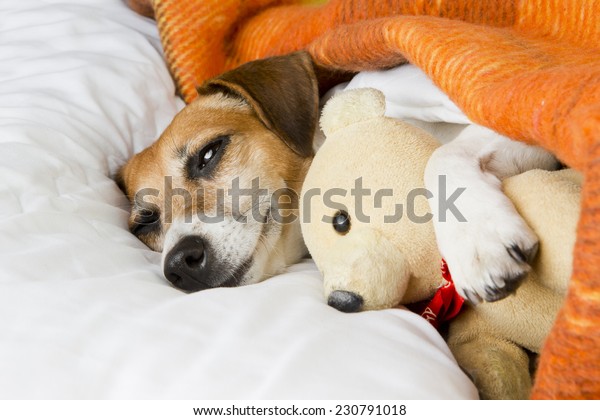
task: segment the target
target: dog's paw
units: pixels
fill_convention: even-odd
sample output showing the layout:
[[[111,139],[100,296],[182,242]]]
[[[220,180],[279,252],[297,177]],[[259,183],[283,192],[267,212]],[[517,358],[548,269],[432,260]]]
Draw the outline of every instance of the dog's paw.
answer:
[[[505,207],[494,211],[471,214],[467,222],[461,223],[456,221],[441,223],[436,227],[440,250],[447,263],[459,294],[472,303],[477,304],[483,300],[491,302],[505,298],[517,289],[530,270],[530,264],[538,250],[538,238],[514,209]]]

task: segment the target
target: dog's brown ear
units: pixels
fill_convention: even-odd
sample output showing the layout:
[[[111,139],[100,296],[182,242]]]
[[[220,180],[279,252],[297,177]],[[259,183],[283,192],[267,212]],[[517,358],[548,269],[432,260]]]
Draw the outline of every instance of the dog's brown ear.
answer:
[[[207,95],[219,92],[240,97],[249,103],[265,126],[274,132],[298,155],[308,157],[313,155],[313,138],[318,118],[319,88],[312,60],[307,52],[297,52],[291,54],[252,61],[208,81],[197,90],[200,95]]]

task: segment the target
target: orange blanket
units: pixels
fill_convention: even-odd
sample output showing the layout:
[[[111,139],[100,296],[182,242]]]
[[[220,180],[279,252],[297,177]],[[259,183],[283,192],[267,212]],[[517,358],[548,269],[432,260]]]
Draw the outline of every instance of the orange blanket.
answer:
[[[582,171],[585,176],[582,209],[575,252],[573,273],[567,299],[542,353],[533,398],[600,398],[600,2],[583,0],[332,0],[321,6],[299,4],[307,1],[247,0],[129,0],[145,6],[151,1],[171,71],[184,98],[189,101],[195,97],[195,86],[221,72],[253,59],[307,48],[318,64],[351,71],[386,67],[408,61],[422,68],[459,106],[472,120],[504,134],[551,150],[565,163]]]

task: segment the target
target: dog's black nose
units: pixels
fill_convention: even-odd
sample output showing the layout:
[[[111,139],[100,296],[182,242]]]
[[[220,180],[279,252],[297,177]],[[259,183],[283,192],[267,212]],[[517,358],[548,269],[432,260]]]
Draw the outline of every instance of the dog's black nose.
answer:
[[[360,311],[363,305],[363,298],[359,295],[355,293],[347,291],[341,290],[336,290],[331,292],[328,298],[328,305],[329,305],[343,312],[349,313],[356,312]]]
[[[209,271],[208,267],[209,263],[208,252],[201,237],[197,236],[186,236],[177,243],[166,256],[164,264],[164,275],[174,286],[185,291],[192,292],[198,291],[212,287],[207,280]]]

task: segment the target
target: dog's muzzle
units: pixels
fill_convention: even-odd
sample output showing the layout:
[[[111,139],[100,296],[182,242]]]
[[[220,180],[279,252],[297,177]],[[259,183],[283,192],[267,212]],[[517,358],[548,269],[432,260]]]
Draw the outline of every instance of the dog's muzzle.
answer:
[[[202,238],[198,236],[186,236],[177,243],[166,256],[163,269],[165,277],[176,287],[184,291],[193,292],[202,290],[218,286],[217,284],[211,284],[211,278],[210,271],[210,256]]]
[[[187,292],[194,292],[219,287],[235,287],[241,285],[247,272],[252,264],[252,257],[234,266],[228,261],[219,260],[215,253],[202,237],[195,235],[183,237],[168,253],[165,257],[163,271],[166,278],[177,288]]]

